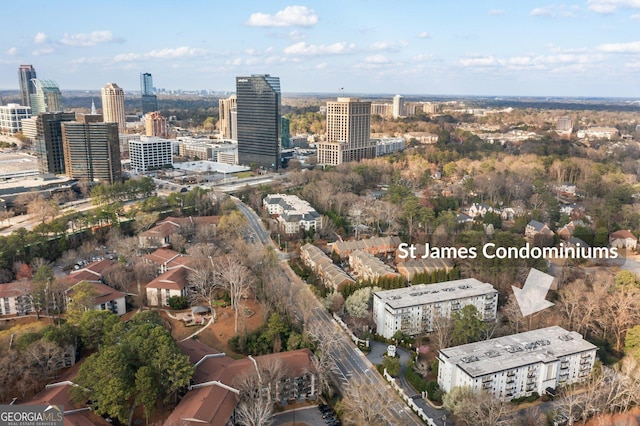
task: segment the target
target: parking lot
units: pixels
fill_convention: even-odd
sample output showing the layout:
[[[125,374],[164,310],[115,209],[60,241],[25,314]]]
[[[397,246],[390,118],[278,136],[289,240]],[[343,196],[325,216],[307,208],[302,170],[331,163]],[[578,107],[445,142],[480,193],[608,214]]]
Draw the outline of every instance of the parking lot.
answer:
[[[278,414],[274,416],[274,426],[280,426],[288,424],[298,426],[306,425],[311,426],[327,426],[327,422],[323,419],[321,411],[318,408],[318,406],[310,406]]]

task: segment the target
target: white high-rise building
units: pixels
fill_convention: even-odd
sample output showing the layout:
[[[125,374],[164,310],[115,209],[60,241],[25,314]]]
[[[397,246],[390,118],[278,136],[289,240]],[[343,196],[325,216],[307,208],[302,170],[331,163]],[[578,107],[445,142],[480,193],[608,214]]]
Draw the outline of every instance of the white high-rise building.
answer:
[[[370,137],[370,124],[371,102],[353,98],[339,98],[334,102],[327,102],[327,126],[326,141],[318,143],[318,164],[335,165],[367,158],[376,158],[376,146]]]
[[[400,95],[395,95],[393,99],[393,105],[392,114],[393,118],[397,118],[402,117],[405,115],[404,101],[404,97]]]
[[[219,99],[219,125],[221,137],[224,139],[228,139],[237,140],[233,137],[236,135],[235,126],[237,123],[237,99],[236,95],[232,95],[226,99]],[[236,113],[232,115],[232,111],[235,111]]]
[[[483,283],[473,278],[463,279],[433,284],[422,284],[398,289],[375,292],[373,298],[373,320],[376,324],[378,334],[390,339],[398,330],[410,336],[432,332],[434,327],[434,320],[438,317],[450,318],[453,313],[459,311],[466,305],[474,305],[484,320],[496,320],[498,292],[490,283]]]
[[[102,97],[102,105],[104,122],[113,122],[118,123],[118,129],[120,133],[125,133],[126,125],[124,99],[124,90],[114,83],[109,83],[101,89]]]
[[[131,169],[136,172],[143,173],[152,170],[156,170],[169,165],[173,165],[172,146],[171,140],[154,137],[140,136],[139,140],[129,140],[129,152],[131,163]]]
[[[487,392],[502,400],[507,400],[531,395],[534,391],[541,395],[549,388],[553,389],[586,380],[589,376],[594,364],[597,347],[583,339],[579,333],[568,331],[558,326],[545,328],[440,350],[438,357],[438,383],[442,390],[449,392],[456,387],[469,387],[475,392]]]

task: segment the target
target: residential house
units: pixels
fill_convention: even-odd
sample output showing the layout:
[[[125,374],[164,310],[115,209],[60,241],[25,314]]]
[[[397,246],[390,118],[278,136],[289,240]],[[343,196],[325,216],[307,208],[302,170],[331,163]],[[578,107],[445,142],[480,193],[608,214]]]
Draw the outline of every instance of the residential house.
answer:
[[[145,286],[146,290],[147,304],[150,306],[168,306],[168,302],[171,297],[178,296],[186,297],[188,289],[188,274],[191,269],[181,264],[180,266],[167,270],[163,273],[154,279]]]
[[[635,250],[638,244],[638,240],[633,234],[630,230],[620,230],[613,233],[609,235],[609,240],[611,247],[622,248],[629,250]]]
[[[583,227],[587,225],[581,220],[572,220],[564,226],[559,230],[557,232],[560,238],[564,240],[568,240],[573,237],[574,232],[576,227],[581,226]]]
[[[484,217],[486,213],[490,212],[494,212],[494,209],[490,206],[485,204],[477,203],[473,203],[469,209],[467,214],[473,218],[480,216],[480,217]]]
[[[144,248],[157,248],[169,245],[169,238],[175,233],[181,231],[185,232],[194,231],[197,226],[211,226],[216,227],[219,222],[219,216],[206,216],[194,217],[190,216],[181,218],[175,217],[168,217],[164,220],[158,222],[155,226],[144,232],[138,235],[140,246]]]
[[[548,225],[535,220],[531,220],[526,226],[525,231],[525,237],[532,240],[536,235],[540,234],[548,236],[553,236],[554,232],[550,229]]]

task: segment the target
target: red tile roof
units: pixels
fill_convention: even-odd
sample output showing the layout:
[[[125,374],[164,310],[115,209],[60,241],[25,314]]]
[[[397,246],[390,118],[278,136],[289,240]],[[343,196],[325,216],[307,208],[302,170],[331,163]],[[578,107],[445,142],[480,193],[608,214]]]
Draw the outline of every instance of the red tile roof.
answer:
[[[0,284],[0,298],[8,298],[17,296],[23,294],[27,291],[31,289],[33,284],[31,281],[13,281],[15,282]]]
[[[187,286],[188,268],[186,267],[177,267],[167,271],[154,279],[145,286],[147,288],[170,289],[177,290],[182,290]]]

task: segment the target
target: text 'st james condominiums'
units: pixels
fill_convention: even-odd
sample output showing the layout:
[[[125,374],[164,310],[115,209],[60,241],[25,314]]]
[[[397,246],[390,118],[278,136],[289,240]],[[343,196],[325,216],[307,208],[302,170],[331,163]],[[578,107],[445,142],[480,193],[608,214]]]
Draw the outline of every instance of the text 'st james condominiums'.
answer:
[[[267,74],[236,78],[237,106],[237,123],[238,155],[239,162],[244,165],[256,164],[267,169],[278,169],[280,162],[281,116],[281,95],[279,78]]]

